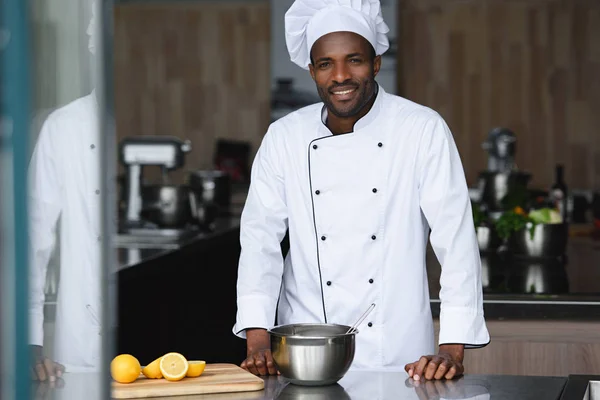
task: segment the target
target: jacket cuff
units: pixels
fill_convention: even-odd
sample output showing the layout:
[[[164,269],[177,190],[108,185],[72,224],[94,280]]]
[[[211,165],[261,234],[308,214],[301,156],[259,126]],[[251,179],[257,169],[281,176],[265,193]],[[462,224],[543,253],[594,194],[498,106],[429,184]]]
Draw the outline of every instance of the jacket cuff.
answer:
[[[274,323],[277,303],[277,299],[273,299],[267,296],[243,296],[238,299],[238,309],[235,326],[233,328],[233,333],[240,338],[246,338],[245,329],[256,328],[268,329],[272,327]]]
[[[440,322],[439,345],[446,344],[463,344],[466,349],[480,348],[486,346],[490,341],[490,337],[485,322],[483,313],[474,311],[472,308],[460,307],[442,307],[440,313]]]

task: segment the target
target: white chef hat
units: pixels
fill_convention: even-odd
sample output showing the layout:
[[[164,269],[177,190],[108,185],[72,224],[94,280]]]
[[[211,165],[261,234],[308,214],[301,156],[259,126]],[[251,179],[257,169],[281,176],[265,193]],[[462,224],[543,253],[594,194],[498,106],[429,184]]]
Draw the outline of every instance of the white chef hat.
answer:
[[[93,1],[91,8],[92,15],[86,32],[89,37],[88,44],[88,48],[91,53],[95,55],[95,49],[96,51],[98,29],[96,13],[96,1]]]
[[[389,30],[381,14],[380,0],[296,0],[285,14],[285,30],[287,46],[292,62],[307,70],[310,63],[310,52],[313,45],[320,37],[333,32],[348,31],[363,36],[373,47],[377,55],[385,53],[389,47],[389,42],[386,35]]]

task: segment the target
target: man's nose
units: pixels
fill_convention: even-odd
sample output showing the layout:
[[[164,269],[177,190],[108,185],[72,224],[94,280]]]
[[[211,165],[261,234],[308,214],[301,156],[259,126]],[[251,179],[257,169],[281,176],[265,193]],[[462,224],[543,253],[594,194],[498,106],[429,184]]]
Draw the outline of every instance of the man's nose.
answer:
[[[351,77],[349,69],[346,63],[336,63],[334,66],[333,74],[332,78],[335,83],[337,84],[341,84],[351,79]]]

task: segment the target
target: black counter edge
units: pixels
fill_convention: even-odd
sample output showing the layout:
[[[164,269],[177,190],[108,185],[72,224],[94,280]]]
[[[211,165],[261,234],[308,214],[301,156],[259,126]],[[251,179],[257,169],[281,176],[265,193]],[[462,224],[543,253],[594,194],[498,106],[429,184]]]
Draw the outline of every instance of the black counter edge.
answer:
[[[536,303],[519,302],[510,303],[483,303],[485,320],[499,319],[498,320],[568,320],[589,321],[600,322],[600,303],[595,305],[569,304],[566,302],[558,304],[550,302],[546,304],[542,302]],[[433,318],[439,318],[440,314],[440,301],[431,301],[431,309]]]

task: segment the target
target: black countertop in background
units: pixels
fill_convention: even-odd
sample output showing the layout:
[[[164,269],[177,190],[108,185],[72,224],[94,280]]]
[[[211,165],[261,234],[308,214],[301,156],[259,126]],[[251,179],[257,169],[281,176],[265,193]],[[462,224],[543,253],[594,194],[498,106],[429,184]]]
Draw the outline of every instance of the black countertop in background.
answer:
[[[484,310],[487,318],[542,319],[563,319],[600,320],[600,243],[584,237],[569,238],[568,250],[565,258],[557,259],[527,259],[512,257],[508,255],[496,255],[482,254],[482,274],[484,297]],[[239,235],[239,213],[218,219],[212,232],[201,232],[171,245],[158,247],[131,245],[121,245],[116,248],[121,275],[135,275],[135,271],[128,270],[147,266],[148,262],[154,260],[159,261],[151,263],[155,270],[160,264],[161,257],[193,247],[197,249],[206,246],[213,246],[225,235]],[[432,310],[435,317],[439,316],[440,302],[439,298],[441,269],[433,252],[430,248],[427,254],[427,266]],[[228,265],[222,267],[236,269],[238,265]],[[165,264],[163,272],[168,272],[170,267]],[[284,243],[284,252],[288,246]],[[231,251],[240,251],[236,248]]]
[[[203,246],[208,245],[211,241],[218,240],[223,235],[239,230],[239,216],[231,216],[221,217],[216,220],[211,230],[200,230],[179,240],[159,245],[134,243],[118,243],[114,245],[117,258],[119,271],[133,267],[142,266],[146,263],[159,257],[178,251],[189,246]]]

